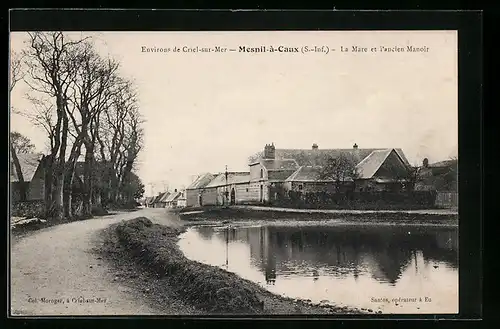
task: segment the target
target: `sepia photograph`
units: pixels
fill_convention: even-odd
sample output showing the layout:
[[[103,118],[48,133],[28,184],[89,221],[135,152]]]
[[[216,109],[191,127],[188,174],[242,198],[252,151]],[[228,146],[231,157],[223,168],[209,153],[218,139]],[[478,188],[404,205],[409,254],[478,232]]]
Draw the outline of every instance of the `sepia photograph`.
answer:
[[[142,315],[195,316],[459,314],[458,115],[458,32],[454,30],[410,31],[346,30],[342,31],[36,31],[10,32],[10,187],[10,315],[14,316],[99,316]]]

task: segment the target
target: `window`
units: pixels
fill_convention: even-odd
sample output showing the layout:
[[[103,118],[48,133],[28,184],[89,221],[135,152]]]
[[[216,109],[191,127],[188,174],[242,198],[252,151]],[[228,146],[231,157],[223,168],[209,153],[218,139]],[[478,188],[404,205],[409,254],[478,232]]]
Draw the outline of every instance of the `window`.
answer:
[[[263,178],[263,169],[260,169],[260,178]]]
[[[246,188],[246,192],[249,192],[249,190],[250,189]]]
[[[301,184],[297,186],[299,187],[298,188],[299,190],[303,190],[303,185]]]

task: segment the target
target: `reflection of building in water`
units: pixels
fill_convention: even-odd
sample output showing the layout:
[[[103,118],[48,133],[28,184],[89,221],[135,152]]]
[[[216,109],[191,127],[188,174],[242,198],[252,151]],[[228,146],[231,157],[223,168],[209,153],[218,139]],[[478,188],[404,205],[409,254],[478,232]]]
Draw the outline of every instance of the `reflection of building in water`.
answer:
[[[209,240],[213,237],[215,232],[213,227],[207,227],[209,226],[203,227],[205,226],[199,226],[201,227],[197,227],[196,230],[200,236],[201,237],[204,239]]]
[[[269,248],[269,246],[273,246],[274,245],[274,241],[275,234],[271,233],[269,234],[268,235],[268,241],[266,253],[266,257],[265,261],[266,263],[265,270],[265,274],[266,282],[269,284],[275,284],[276,278],[277,277],[276,270],[276,256],[274,252],[273,248]]]
[[[426,264],[429,260],[433,261],[437,261],[445,263],[454,268],[458,268],[458,229],[452,230],[442,230],[437,232],[432,235],[432,239],[430,243],[425,246],[422,250],[424,261]]]
[[[412,255],[411,250],[401,250],[396,246],[388,247],[385,251],[374,253],[373,256],[376,262],[372,268],[372,276],[376,279],[383,282],[387,282],[393,285],[398,281],[401,276],[404,269],[410,262]]]
[[[341,276],[350,276],[356,279],[363,273],[367,271],[378,280],[395,284],[407,266],[419,266],[414,260],[417,254],[422,255],[423,259],[430,259],[436,261],[446,261],[452,264],[457,264],[457,235],[455,231],[441,229],[437,230],[419,229],[412,228],[410,234],[407,228],[372,227],[368,228],[330,227],[282,227],[262,226],[264,227],[242,228],[237,230],[231,237],[244,241],[249,244],[252,263],[259,267],[267,279],[284,272],[301,273],[309,275],[314,268]]]

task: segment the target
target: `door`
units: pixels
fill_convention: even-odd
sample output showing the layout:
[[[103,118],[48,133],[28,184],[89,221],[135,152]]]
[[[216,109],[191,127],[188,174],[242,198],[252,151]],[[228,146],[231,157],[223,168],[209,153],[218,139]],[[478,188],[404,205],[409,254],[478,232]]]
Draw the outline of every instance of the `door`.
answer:
[[[260,185],[260,202],[263,202],[263,185]]]
[[[231,205],[234,205],[235,203],[235,190],[236,189],[232,188],[231,193]]]

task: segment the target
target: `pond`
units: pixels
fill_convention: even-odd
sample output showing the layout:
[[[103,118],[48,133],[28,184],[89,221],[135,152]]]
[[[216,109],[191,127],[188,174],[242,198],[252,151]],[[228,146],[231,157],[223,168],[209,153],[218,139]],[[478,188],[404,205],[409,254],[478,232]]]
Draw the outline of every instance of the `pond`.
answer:
[[[312,302],[369,309],[386,313],[441,313],[458,313],[458,228],[433,226],[358,225],[313,223],[296,225],[292,224],[267,223],[262,225],[202,226],[191,227],[179,239],[179,247],[189,259],[223,268],[260,285],[274,293],[293,298],[308,299]]]

